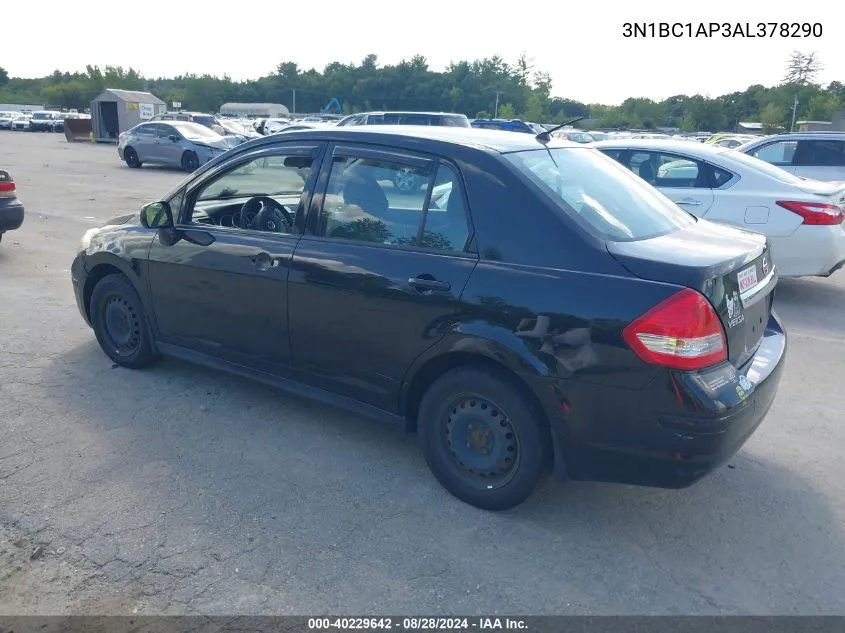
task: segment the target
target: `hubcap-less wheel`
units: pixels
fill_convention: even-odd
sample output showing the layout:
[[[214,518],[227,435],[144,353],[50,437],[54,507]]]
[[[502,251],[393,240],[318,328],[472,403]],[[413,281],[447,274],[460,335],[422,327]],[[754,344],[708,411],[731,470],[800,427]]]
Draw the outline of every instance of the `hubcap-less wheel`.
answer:
[[[457,397],[448,405],[442,427],[445,443],[451,458],[451,465],[467,483],[477,488],[488,490],[505,485],[511,479],[519,464],[520,455],[518,435],[507,415],[487,399],[475,396],[467,395]]]
[[[402,193],[408,193],[412,192],[416,184],[416,176],[412,170],[407,168],[403,168],[394,176],[394,186]]]
[[[138,316],[127,301],[122,297],[114,295],[107,300],[104,306],[103,321],[105,325],[105,333],[115,353],[120,356],[130,356],[138,350],[141,340],[141,324]]]
[[[129,167],[138,167],[140,164],[140,162],[137,154],[133,148],[127,148],[125,151],[125,161]]]
[[[194,172],[198,167],[198,159],[196,155],[192,152],[186,152],[183,156],[182,161],[182,165],[184,170],[188,172]]]

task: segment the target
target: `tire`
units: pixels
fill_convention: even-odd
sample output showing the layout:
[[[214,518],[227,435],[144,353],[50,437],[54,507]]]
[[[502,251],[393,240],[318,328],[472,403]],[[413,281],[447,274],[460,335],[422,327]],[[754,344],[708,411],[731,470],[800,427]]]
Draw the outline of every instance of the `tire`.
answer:
[[[143,164],[140,160],[136,151],[131,147],[127,147],[124,151],[124,159],[128,167],[133,168],[140,168]]]
[[[417,429],[422,452],[433,474],[444,488],[458,499],[481,509],[497,511],[510,509],[527,500],[548,472],[552,456],[550,437],[541,417],[508,378],[486,368],[464,367],[449,371],[435,381],[424,394],[419,409]]]
[[[155,350],[142,302],[137,292],[129,280],[121,274],[113,274],[103,277],[94,287],[90,302],[90,312],[92,324],[96,337],[102,349],[110,359],[119,365],[133,369],[139,369],[149,366],[159,358]]]
[[[181,161],[181,166],[184,171],[191,173],[198,169],[199,165],[199,161],[197,155],[192,151],[185,151],[182,156]]]

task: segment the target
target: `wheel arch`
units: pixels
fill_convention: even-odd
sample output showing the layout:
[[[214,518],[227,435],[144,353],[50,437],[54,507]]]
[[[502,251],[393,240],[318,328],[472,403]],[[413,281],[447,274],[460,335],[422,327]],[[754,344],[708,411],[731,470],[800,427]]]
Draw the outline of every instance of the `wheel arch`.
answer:
[[[491,370],[515,386],[537,412],[538,416],[548,425],[548,416],[540,398],[527,382],[527,378],[547,376],[551,373],[544,363],[527,353],[519,340],[514,340],[514,345],[506,345],[512,336],[499,341],[487,336],[465,332],[461,335],[449,336],[416,360],[408,370],[400,392],[399,413],[405,417],[407,431],[416,430],[416,417],[422,397],[430,385],[445,373],[458,367],[475,366]]]
[[[142,290],[139,278],[132,269],[121,260],[114,257],[92,257],[87,267],[87,274],[83,291],[83,303],[89,323],[91,316],[90,303],[94,288],[100,280],[111,274],[121,274],[127,278],[133,286],[143,302],[145,294]]]

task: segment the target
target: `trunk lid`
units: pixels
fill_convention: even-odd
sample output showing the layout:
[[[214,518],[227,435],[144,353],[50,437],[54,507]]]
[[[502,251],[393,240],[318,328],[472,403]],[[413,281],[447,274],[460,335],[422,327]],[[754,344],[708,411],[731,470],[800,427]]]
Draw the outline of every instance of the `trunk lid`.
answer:
[[[759,346],[771,311],[777,275],[771,260],[770,248],[766,236],[702,220],[692,226],[659,237],[629,242],[607,242],[607,250],[616,260],[637,277],[693,288],[706,296],[714,306],[725,330],[729,360],[736,366],[742,366]]]
[[[826,198],[829,203],[841,207],[845,210],[845,182],[827,182],[812,180],[803,180],[801,184],[797,185],[797,188],[804,192]]]

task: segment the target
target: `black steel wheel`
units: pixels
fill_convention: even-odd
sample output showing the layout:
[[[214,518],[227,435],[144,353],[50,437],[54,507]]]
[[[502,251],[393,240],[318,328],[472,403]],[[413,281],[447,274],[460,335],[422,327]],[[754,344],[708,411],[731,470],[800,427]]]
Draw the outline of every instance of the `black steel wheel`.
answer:
[[[157,357],[141,300],[131,283],[124,275],[115,274],[104,277],[96,285],[92,293],[89,310],[94,331],[101,348],[116,364],[131,368],[141,368],[150,365]]]
[[[443,486],[456,497],[479,508],[490,510],[505,510],[520,504],[530,496],[548,470],[551,454],[548,432],[539,415],[507,377],[485,368],[466,367],[449,371],[434,382],[423,397],[418,414],[418,431],[422,450],[433,473]]]
[[[182,154],[181,165],[183,170],[190,173],[195,171],[199,166],[199,161],[197,155],[192,151],[187,151]]]
[[[142,164],[137,153],[135,149],[131,147],[127,147],[124,151],[124,159],[128,167],[133,168],[140,168]]]

